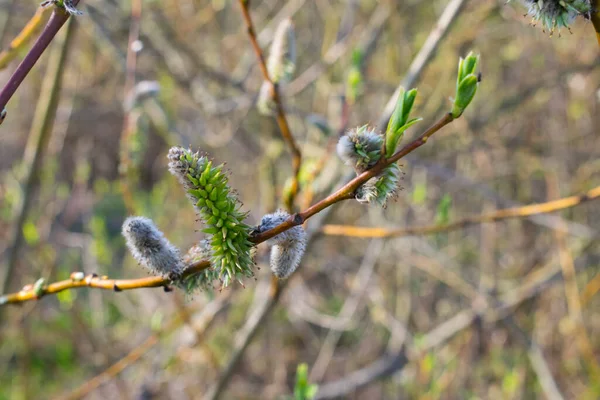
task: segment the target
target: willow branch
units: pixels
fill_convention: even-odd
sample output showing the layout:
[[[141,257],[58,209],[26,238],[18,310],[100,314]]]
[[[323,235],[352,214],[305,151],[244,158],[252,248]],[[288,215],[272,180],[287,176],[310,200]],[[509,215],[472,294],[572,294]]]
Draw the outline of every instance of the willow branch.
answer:
[[[285,201],[287,209],[292,212],[294,200],[299,188],[298,177],[300,169],[302,156],[301,152],[293,136],[289,127],[283,106],[278,84],[274,83],[271,78],[268,71],[263,52],[258,42],[255,30],[250,13],[249,8],[250,0],[239,0],[243,18],[246,25],[248,35],[254,51],[258,59],[261,72],[265,81],[269,83],[272,98],[275,104],[276,112],[276,120],[280,131],[292,155],[292,159],[293,179],[289,197]]]
[[[324,199],[316,203],[304,211],[292,215],[287,221],[272,229],[261,233],[254,236],[254,240],[262,242],[294,226],[303,224],[307,219],[326,208],[338,202],[349,199],[354,198],[355,191],[362,185],[370,179],[378,175],[383,169],[399,160],[427,142],[430,137],[446,125],[453,121],[453,117],[449,114],[445,114],[441,119],[429,128],[422,134],[410,143],[405,146],[389,158],[381,158],[379,162],[370,169],[357,176],[335,192]]]
[[[255,244],[259,244],[274,236],[295,226],[303,224],[306,220],[332,205],[341,201],[354,198],[354,191],[370,179],[378,175],[384,168],[397,161],[417,148],[426,143],[429,137],[453,120],[451,114],[447,114],[412,142],[408,144],[388,159],[383,158],[374,166],[353,179],[329,196],[313,205],[304,211],[293,215],[286,221],[273,229],[254,235],[249,239]],[[54,283],[43,287],[38,294],[31,288],[15,293],[0,296],[0,305],[19,303],[30,300],[36,300],[48,294],[53,294],[69,289],[87,287],[118,291],[135,289],[167,286],[171,283],[171,279],[158,276],[138,279],[125,280],[121,279],[110,279],[91,275],[80,281],[67,280]],[[182,278],[190,276],[210,267],[210,261],[203,260],[187,267]]]
[[[504,209],[480,215],[469,216],[447,224],[392,229],[377,227],[361,227],[346,225],[327,225],[323,226],[322,231],[325,235],[367,238],[373,238],[398,237],[416,235],[425,235],[451,231],[464,228],[471,225],[500,221],[501,220],[525,217],[534,215],[554,212],[574,207],[589,201],[600,199],[600,185],[584,193],[548,202],[527,205],[527,206]]]
[[[32,288],[28,288],[19,292],[0,296],[0,305],[20,303],[31,300],[37,300],[44,296],[51,294],[56,294],[65,290],[81,288],[93,288],[116,291],[117,292],[136,289],[145,288],[166,287],[171,283],[170,279],[158,276],[135,279],[111,279],[106,276],[101,277],[95,274],[91,274],[80,280],[75,280],[71,279],[55,282],[43,287],[40,293],[36,293]],[[210,267],[210,263],[207,259],[189,265],[183,274],[182,279],[200,272]]]
[[[16,58],[20,51],[40,29],[44,21],[44,17],[49,9],[45,8],[39,7],[33,17],[26,24],[21,31],[10,43],[8,47],[0,52],[0,70],[4,69],[14,58]]]
[[[38,38],[30,50],[16,69],[0,92],[0,110],[3,110],[10,99],[43,53],[49,45],[57,33],[70,16],[65,10],[59,7],[54,7],[51,17]],[[72,0],[72,5],[75,6],[79,3],[79,0]]]

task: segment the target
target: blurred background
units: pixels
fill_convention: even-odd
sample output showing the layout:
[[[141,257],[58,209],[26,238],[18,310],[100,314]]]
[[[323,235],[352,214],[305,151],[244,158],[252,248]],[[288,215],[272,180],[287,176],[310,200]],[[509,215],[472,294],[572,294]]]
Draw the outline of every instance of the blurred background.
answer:
[[[295,75],[281,90],[291,129],[303,153],[302,189],[295,202],[298,211],[331,193],[350,172],[333,152],[340,130],[367,124],[377,125],[394,90],[403,81],[420,90],[412,113],[425,119],[405,134],[405,144],[450,109],[458,58],[472,50],[481,54],[482,82],[474,102],[461,119],[452,123],[400,163],[405,174],[399,196],[384,209],[347,200],[310,219],[306,226],[312,236],[300,269],[293,276],[276,304],[268,301],[270,278],[266,245],[259,246],[256,278],[213,293],[186,294],[151,288],[116,293],[95,289],[71,290],[0,310],[0,399],[66,398],[194,399],[219,397],[225,399],[282,399],[293,395],[297,365],[307,363],[309,381],[320,386],[316,398],[535,399],[600,398],[600,299],[598,231],[600,208],[592,201],[558,213],[469,226],[455,231],[380,239],[330,234],[329,224],[399,228],[447,223],[467,216],[584,193],[600,184],[598,136],[600,121],[600,53],[591,24],[583,19],[552,35],[533,25],[521,3],[501,0],[456,1],[330,0],[253,0],[250,7],[259,42],[266,53],[278,23],[290,17],[295,25],[297,59]],[[97,1],[82,0],[78,8],[85,13],[63,28],[8,104],[8,117],[0,129],[0,262],[8,294],[43,277],[49,282],[68,278],[75,270],[123,279],[148,276],[127,252],[119,228],[128,215],[147,215],[183,252],[203,237],[192,207],[166,167],[168,147],[178,145],[200,149],[226,165],[252,225],[282,205],[282,194],[292,171],[290,156],[273,118],[259,114],[255,106],[262,79],[236,0]],[[36,12],[38,1],[0,0],[0,46],[6,47]],[[439,46],[416,71],[408,69],[432,31]],[[5,84],[29,45],[0,72],[0,84]],[[251,329],[253,318],[263,313],[257,330]],[[62,76],[62,88],[52,86]]]

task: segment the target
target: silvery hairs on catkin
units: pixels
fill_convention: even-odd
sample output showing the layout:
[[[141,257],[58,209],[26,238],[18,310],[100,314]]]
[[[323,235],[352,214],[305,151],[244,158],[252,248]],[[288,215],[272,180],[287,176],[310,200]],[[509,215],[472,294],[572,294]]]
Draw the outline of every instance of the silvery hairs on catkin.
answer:
[[[153,274],[174,279],[178,278],[183,271],[184,265],[181,259],[179,250],[166,239],[163,234],[155,225],[151,219],[144,217],[137,216],[127,218],[122,225],[122,234],[126,240],[127,246],[135,259]]]
[[[283,232],[268,240],[267,244],[272,246],[270,257],[270,267],[272,272],[277,278],[282,279],[288,278],[298,267],[306,248],[307,236],[305,231],[302,226],[296,226]],[[289,213],[279,210],[274,213],[265,215],[262,219],[258,229],[263,232],[278,226],[290,217]]]

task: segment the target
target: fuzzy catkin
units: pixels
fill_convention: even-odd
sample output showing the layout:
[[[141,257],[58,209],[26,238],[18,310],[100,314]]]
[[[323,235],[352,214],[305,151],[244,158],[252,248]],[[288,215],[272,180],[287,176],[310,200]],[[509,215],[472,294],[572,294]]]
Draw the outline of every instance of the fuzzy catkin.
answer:
[[[356,197],[357,200],[362,203],[375,204],[385,207],[387,203],[387,201],[396,197],[400,178],[400,167],[396,164],[392,164],[385,168],[380,174],[375,177],[370,179],[357,190]]]
[[[363,172],[377,163],[381,156],[381,150],[383,143],[383,137],[366,125],[352,130],[342,137],[338,142],[336,149],[339,157],[343,160],[345,164],[353,167],[357,173]]]
[[[290,18],[283,20],[278,26],[275,32],[270,50],[269,58],[267,60],[267,68],[270,78],[273,83],[285,83],[289,81],[293,75],[296,65],[296,44],[294,26]]]
[[[179,277],[184,268],[180,255],[179,250],[166,239],[163,234],[155,225],[151,219],[144,217],[137,216],[127,218],[122,225],[122,234],[126,240],[127,246],[134,258],[154,275],[158,275],[172,279]]]
[[[350,131],[339,139],[337,146],[337,153],[344,163],[353,167],[357,175],[373,167],[381,159],[381,151],[383,144],[383,137],[365,125],[356,129]],[[385,206],[388,200],[395,197],[398,189],[398,185],[400,178],[400,170],[397,164],[394,163],[386,167],[377,176],[370,179],[356,190],[356,198],[360,203],[376,204],[381,206]]]
[[[219,280],[219,272],[213,268],[207,268],[196,274],[185,277],[177,282],[177,286],[185,291],[189,295],[199,291],[214,289],[214,282]],[[205,239],[191,247],[183,257],[183,261],[185,265],[190,265],[203,260],[210,259],[212,255],[211,243],[209,239]]]
[[[212,161],[205,156],[179,147],[172,147],[169,152],[169,170],[181,183],[206,227],[203,232],[209,235],[211,267],[215,270],[224,287],[228,286],[234,280],[241,282],[241,278],[253,276],[252,244],[249,240],[250,227],[244,223],[247,213],[242,212],[236,195],[228,185],[228,179],[222,165],[214,166]]]
[[[591,0],[522,0],[522,2],[528,9],[528,13],[533,19],[541,22],[548,30],[552,31],[556,28],[567,27],[578,15],[587,15],[591,10]]]
[[[272,246],[270,256],[270,267],[272,272],[277,278],[282,279],[288,278],[298,267],[305,251],[307,239],[306,233],[302,226],[296,226],[283,232],[268,240],[267,244]],[[258,229],[263,232],[278,226],[291,216],[283,210],[279,210],[274,213],[265,215],[262,219]]]

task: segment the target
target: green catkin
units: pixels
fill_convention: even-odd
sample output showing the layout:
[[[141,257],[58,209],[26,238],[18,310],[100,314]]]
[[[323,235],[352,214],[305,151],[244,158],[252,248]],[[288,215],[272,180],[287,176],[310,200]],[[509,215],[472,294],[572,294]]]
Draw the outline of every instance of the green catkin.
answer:
[[[210,236],[210,255],[211,267],[215,272],[215,277],[219,279],[223,287],[228,286],[233,280],[237,280],[241,283],[242,278],[253,276],[252,244],[249,240],[250,227],[244,223],[247,214],[241,211],[239,202],[228,184],[228,179],[223,169],[223,165],[214,166],[212,161],[196,152],[179,147],[172,147],[168,153],[169,165],[169,171],[180,181],[206,227],[203,231]]]
[[[369,180],[358,189],[356,193],[356,198],[360,203],[376,204],[385,208],[388,200],[396,198],[400,176],[400,167],[394,163],[385,168],[379,175]]]

